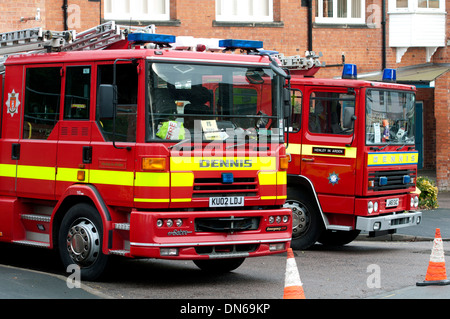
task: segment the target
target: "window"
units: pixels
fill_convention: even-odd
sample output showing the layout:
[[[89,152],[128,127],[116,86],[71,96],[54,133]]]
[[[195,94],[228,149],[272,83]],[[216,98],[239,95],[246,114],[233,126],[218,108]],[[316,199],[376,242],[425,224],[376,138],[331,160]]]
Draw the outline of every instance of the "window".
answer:
[[[89,66],[78,66],[74,67],[67,67],[64,106],[64,120],[84,120],[89,119],[90,87],[91,70]]]
[[[41,68],[27,68],[26,75],[25,103],[24,110],[24,116],[23,139],[47,139],[55,126],[59,119],[60,100],[61,88],[61,67],[45,67]]]
[[[267,22],[273,22],[273,0],[216,0],[216,21],[234,21]]]
[[[104,9],[104,18],[110,20],[120,20],[124,21],[137,20],[170,20],[170,0],[105,0]]]
[[[136,142],[136,136],[137,110],[138,84],[137,66],[134,64],[117,64],[116,69],[116,80],[118,96],[115,131],[115,140],[123,142]],[[113,65],[109,64],[107,65],[100,65],[98,68],[98,86],[101,84],[113,84]],[[113,118],[103,118],[97,113],[97,121],[106,141],[111,141],[113,134]]]
[[[439,9],[439,0],[418,0],[418,7],[421,8],[432,8]]]
[[[300,131],[301,125],[302,103],[302,92],[298,90],[295,89],[291,91],[291,102],[292,108],[291,127],[292,127],[291,131],[296,132]]]
[[[316,23],[355,24],[365,24],[365,0],[316,0],[316,16],[315,21]]]
[[[354,115],[355,109],[355,96],[348,94],[332,92],[313,92],[310,99],[310,105],[308,125],[309,131],[313,133],[349,135],[353,133],[353,126],[352,115]]]
[[[426,9],[427,12],[429,8],[432,11],[445,11],[445,4],[444,0],[413,0],[415,1],[409,0],[389,0],[389,11],[393,11],[397,9],[402,12],[407,11],[415,12],[418,8],[421,12],[421,9]]]

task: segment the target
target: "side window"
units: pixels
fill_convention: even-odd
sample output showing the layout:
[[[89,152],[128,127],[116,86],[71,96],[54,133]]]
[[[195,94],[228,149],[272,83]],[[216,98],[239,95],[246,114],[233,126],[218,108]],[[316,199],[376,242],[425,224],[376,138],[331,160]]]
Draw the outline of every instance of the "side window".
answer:
[[[91,70],[89,66],[76,66],[74,67],[67,67],[66,74],[64,112],[64,120],[84,120],[89,119],[90,89]]]
[[[313,133],[330,134],[348,135],[353,133],[353,122],[350,120],[355,111],[355,96],[349,94],[333,92],[312,92],[310,99],[308,126],[309,131]]]
[[[291,131],[293,132],[297,132],[300,130],[301,126],[302,103],[302,93],[300,90],[294,89],[292,90],[291,91],[291,102],[292,108],[291,127],[292,127]]]
[[[118,96],[118,101],[115,128],[115,135],[116,141],[129,142],[136,142],[136,136],[137,110],[138,86],[138,77],[136,64],[116,64],[116,80]],[[113,67],[112,63],[107,65],[98,65],[98,74],[97,87],[102,84],[113,84]],[[100,118],[98,111],[96,119],[106,141],[112,140],[113,130],[113,118]]]
[[[26,71],[26,82],[25,97],[24,116],[23,139],[47,139],[55,126],[59,119],[60,100],[61,88],[61,67],[40,67],[38,68],[28,68]]]

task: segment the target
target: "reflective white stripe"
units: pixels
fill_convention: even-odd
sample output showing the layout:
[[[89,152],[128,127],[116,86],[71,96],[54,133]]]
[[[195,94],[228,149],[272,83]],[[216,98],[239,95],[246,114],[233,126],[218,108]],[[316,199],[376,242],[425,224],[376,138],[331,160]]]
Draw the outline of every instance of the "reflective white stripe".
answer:
[[[297,266],[294,258],[288,258],[287,261],[286,265],[285,280],[285,287],[298,286],[302,286],[302,284]]]
[[[283,242],[287,242],[291,239],[275,239],[271,240],[264,240],[242,241],[233,241],[215,242],[193,243],[178,243],[168,244],[146,243],[140,243],[132,242],[129,244],[133,246],[156,247],[180,247],[195,246],[218,245],[243,244],[266,243]]]

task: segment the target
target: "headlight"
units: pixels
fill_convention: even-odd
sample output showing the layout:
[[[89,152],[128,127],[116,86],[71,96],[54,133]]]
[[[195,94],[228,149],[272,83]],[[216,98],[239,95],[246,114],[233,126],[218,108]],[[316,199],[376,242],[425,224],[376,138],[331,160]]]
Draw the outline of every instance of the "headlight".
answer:
[[[414,205],[417,209],[419,203],[419,199],[418,196],[415,196],[414,199]]]
[[[372,214],[373,212],[374,206],[372,201],[369,201],[368,204],[368,214]]]
[[[158,219],[156,223],[157,227],[162,227],[163,225],[163,220],[159,219]]]
[[[287,215],[283,216],[283,223],[287,223],[289,219],[289,216],[285,216]]]
[[[374,202],[373,207],[374,212],[377,212],[378,210],[378,202]]]
[[[276,218],[276,222],[279,223],[281,223],[281,216],[277,216]]]
[[[183,224],[183,223],[182,219],[177,219],[175,222],[175,223],[177,227],[181,227]]]
[[[166,222],[166,226],[168,227],[172,227],[173,225],[173,221],[170,219],[169,218]]]
[[[270,216],[268,221],[269,221],[270,224],[273,224],[275,220],[276,219],[272,216]]]

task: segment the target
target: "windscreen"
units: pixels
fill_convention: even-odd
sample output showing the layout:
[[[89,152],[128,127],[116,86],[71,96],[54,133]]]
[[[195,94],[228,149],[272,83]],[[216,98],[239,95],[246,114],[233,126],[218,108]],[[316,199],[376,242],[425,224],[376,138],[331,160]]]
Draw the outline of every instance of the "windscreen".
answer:
[[[389,144],[402,145],[410,145],[415,143],[415,97],[414,93],[401,91],[371,89],[366,91],[366,145],[385,145]]]
[[[147,105],[147,141],[161,141],[172,142],[192,140],[207,142],[214,141],[223,141],[237,143],[244,143],[258,142],[261,138],[273,140],[274,136],[279,143],[283,138],[283,121],[281,121],[279,101],[277,103],[276,87],[282,83],[280,79],[276,80],[278,76],[270,68],[214,65],[202,65],[198,64],[149,62]]]

